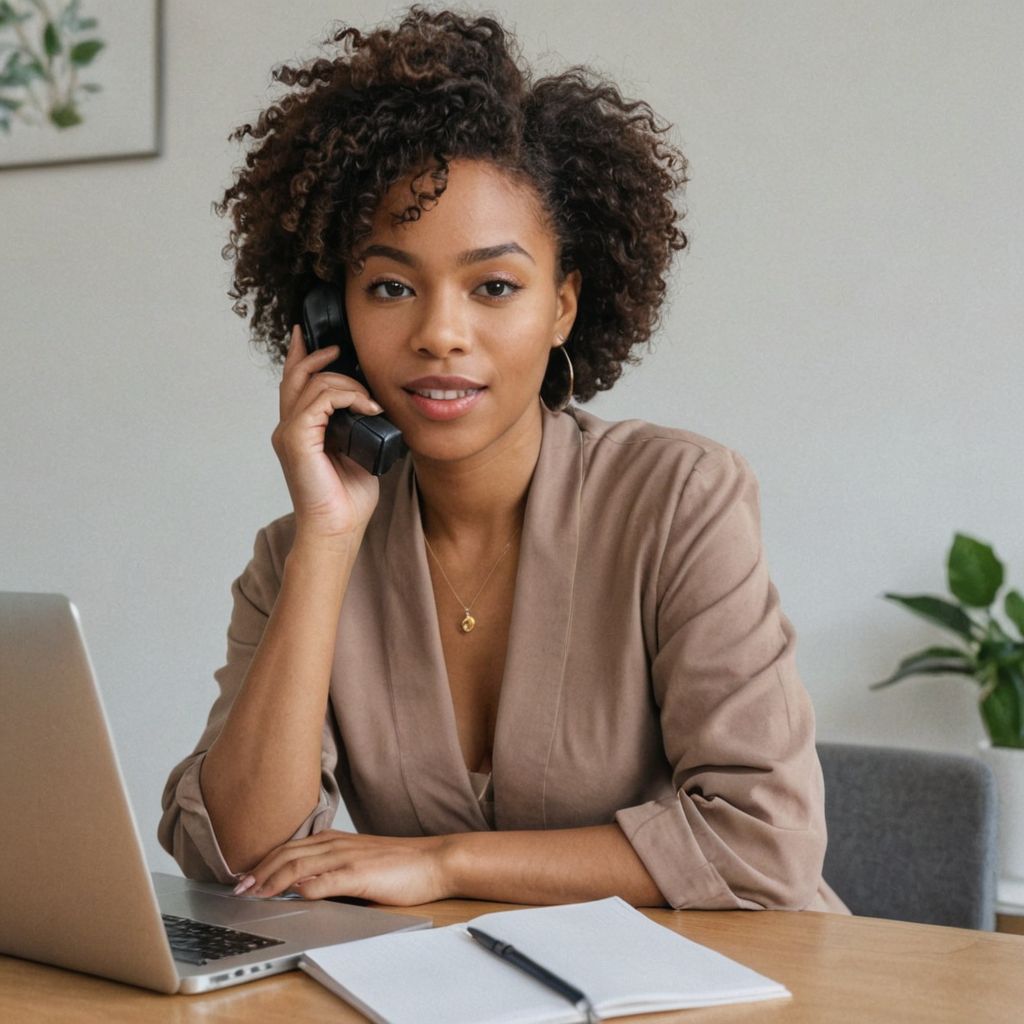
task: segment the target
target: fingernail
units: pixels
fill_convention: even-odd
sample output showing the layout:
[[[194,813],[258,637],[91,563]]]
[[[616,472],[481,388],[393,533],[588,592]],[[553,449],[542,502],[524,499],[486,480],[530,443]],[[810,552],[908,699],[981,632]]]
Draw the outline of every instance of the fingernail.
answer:
[[[378,413],[383,412],[383,408],[380,404],[372,400],[368,403],[371,409]]]
[[[233,890],[233,895],[237,896],[242,894],[249,890],[255,883],[255,878],[251,875],[247,875],[242,878]]]

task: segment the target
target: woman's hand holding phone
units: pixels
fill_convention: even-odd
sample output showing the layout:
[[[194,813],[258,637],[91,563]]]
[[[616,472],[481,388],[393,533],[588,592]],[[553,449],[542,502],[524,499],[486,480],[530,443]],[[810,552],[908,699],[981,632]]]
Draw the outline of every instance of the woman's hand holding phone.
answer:
[[[355,413],[375,415],[382,411],[363,385],[352,378],[340,374],[319,372],[339,356],[338,346],[330,346],[307,355],[301,327],[297,325],[293,328],[280,387],[280,421],[272,434],[272,444],[282,466],[296,516],[296,537],[316,542],[349,541],[352,536],[361,534],[376,506],[379,496],[379,480],[348,457],[325,448],[325,433],[331,413],[338,409],[350,409]]]
[[[283,470],[295,512],[295,538],[285,563],[277,597],[257,648],[222,729],[203,761],[200,778],[203,794],[227,863],[246,867],[260,862],[282,838],[292,834],[319,791],[322,731],[334,661],[338,617],[364,530],[379,500],[379,480],[347,456],[325,449],[325,433],[330,415],[338,408],[373,415],[379,411],[361,383],[343,374],[320,371],[339,355],[335,345],[307,355],[300,326],[293,329],[280,387],[280,418],[271,439]]]

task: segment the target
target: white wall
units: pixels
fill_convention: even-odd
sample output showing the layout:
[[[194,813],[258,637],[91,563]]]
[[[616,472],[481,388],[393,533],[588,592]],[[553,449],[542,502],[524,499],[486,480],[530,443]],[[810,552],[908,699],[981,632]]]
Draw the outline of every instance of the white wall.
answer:
[[[546,69],[581,60],[605,70],[671,121],[692,164],[687,227],[693,246],[680,260],[672,303],[652,354],[590,408],[607,417],[638,416],[707,433],[745,453],[761,479],[767,552],[785,609],[797,627],[801,671],[817,705],[821,737],[968,750],[980,734],[969,684],[952,680],[911,682],[879,694],[866,689],[902,656],[942,635],[878,597],[884,590],[941,592],[944,557],[956,529],[993,541],[1018,586],[1024,586],[1024,412],[1021,344],[1024,231],[1020,186],[1024,160],[1024,6],[1017,0],[960,3],[925,0],[650,1],[640,5],[594,0],[582,7],[526,0],[492,4]],[[165,149],[157,159],[1,172],[0,588],[66,591],[79,605],[153,868],[170,866],[153,837],[166,772],[195,742],[214,694],[211,672],[222,660],[231,581],[246,563],[256,527],[289,508],[269,439],[276,415],[276,380],[248,350],[245,326],[228,308],[228,269],[218,256],[226,226],[209,212],[240,155],[225,135],[264,105],[272,64],[311,53],[328,22],[337,17],[366,27],[381,16],[376,3],[165,0]]]

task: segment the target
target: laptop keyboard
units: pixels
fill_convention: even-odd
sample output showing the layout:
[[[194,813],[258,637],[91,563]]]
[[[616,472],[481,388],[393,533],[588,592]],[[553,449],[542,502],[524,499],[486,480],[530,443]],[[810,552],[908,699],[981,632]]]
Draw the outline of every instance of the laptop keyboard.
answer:
[[[280,944],[284,941],[170,915],[164,913],[162,917],[175,960],[195,965],[203,965],[213,961],[250,952]]]

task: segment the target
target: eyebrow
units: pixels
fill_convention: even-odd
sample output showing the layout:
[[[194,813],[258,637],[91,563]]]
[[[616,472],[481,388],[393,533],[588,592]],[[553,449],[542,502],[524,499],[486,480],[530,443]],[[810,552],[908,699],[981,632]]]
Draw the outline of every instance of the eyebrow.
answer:
[[[456,256],[456,265],[463,266],[493,259],[508,254],[520,254],[535,262],[532,256],[517,243],[511,241],[496,245],[463,251]],[[413,255],[403,250],[382,244],[372,244],[362,250],[359,257],[364,260],[372,256],[380,256],[417,269],[421,262]]]

